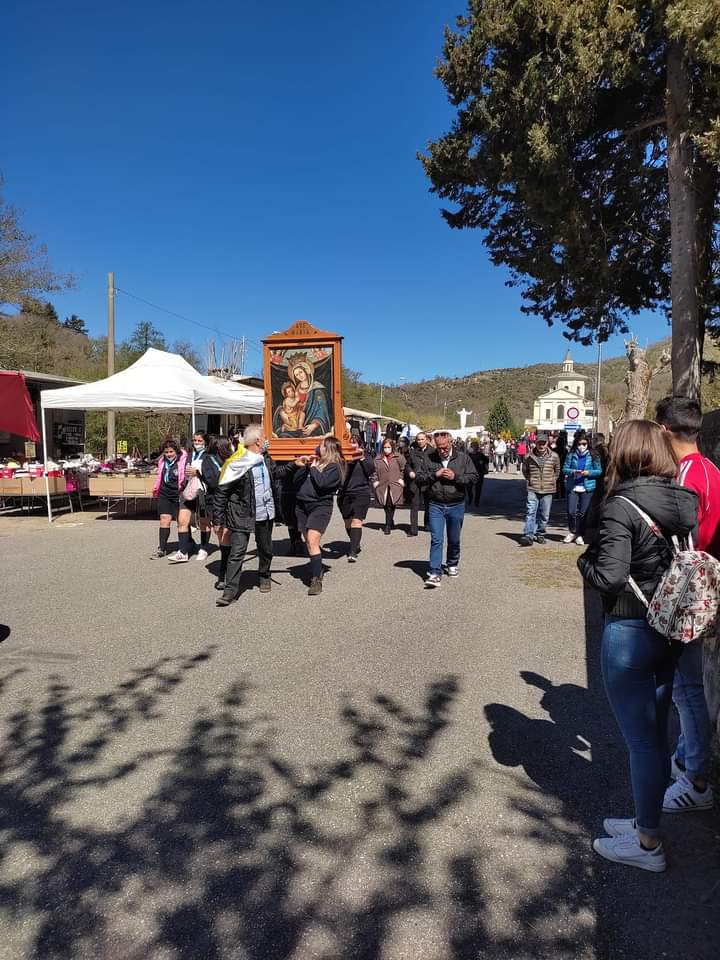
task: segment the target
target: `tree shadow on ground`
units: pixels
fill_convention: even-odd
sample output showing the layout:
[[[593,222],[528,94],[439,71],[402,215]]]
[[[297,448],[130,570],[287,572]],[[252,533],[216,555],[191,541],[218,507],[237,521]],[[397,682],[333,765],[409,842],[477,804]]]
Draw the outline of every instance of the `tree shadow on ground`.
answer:
[[[59,677],[50,678],[42,703],[26,700],[8,717],[0,751],[0,914],[6,923],[5,957],[50,960],[377,960],[417,956],[467,960],[579,956],[567,927],[558,933],[551,926],[565,910],[566,883],[524,899],[517,891],[506,931],[490,933],[485,852],[475,827],[458,831],[459,806],[482,790],[480,762],[469,759],[458,766],[444,762],[439,752],[461,690],[456,676],[440,676],[429,683],[415,708],[379,691],[341,697],[338,720],[343,736],[333,757],[304,763],[279,752],[273,718],[253,709],[254,687],[246,676],[234,681],[167,744],[158,735],[158,721],[172,716],[196,670],[214,654],[210,647],[193,657],[165,658],[133,672],[105,694],[84,696]],[[420,949],[428,934],[436,937],[433,954]]]
[[[708,912],[708,894],[719,907],[717,821],[712,818],[676,818],[664,823],[671,869],[653,883],[652,896],[648,896],[648,877],[644,872],[604,862],[591,851],[591,838],[603,835],[602,821],[605,816],[631,816],[633,811],[626,751],[605,696],[599,667],[602,613],[598,594],[584,589],[588,687],[556,682],[530,670],[521,672],[522,680],[542,693],[539,704],[548,716],[539,720],[505,704],[488,704],[484,710],[491,727],[489,744],[495,760],[505,768],[521,768],[530,782],[518,795],[515,782],[512,806],[532,825],[530,830],[548,849],[560,842],[566,856],[563,869],[542,892],[554,902],[566,902],[570,913],[590,909],[597,915],[593,956],[604,958],[632,957],[636,960],[652,960],[670,951],[708,960],[717,953]],[[542,903],[526,904],[517,919],[522,924],[544,909]]]

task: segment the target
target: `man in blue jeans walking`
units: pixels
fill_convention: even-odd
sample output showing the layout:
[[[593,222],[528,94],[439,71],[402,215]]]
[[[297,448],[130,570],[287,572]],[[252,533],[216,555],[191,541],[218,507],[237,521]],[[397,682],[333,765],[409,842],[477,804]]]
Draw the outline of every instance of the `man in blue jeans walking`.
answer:
[[[547,524],[549,520],[553,496],[556,490],[558,477],[560,473],[560,461],[558,455],[550,449],[546,438],[540,436],[523,464],[522,470],[527,483],[527,500],[526,519],[521,543],[526,546],[530,546],[535,542],[544,544]]]
[[[428,492],[428,519],[431,535],[429,569],[425,582],[425,587],[434,588],[441,584],[443,543],[447,533],[446,574],[451,577],[457,577],[460,554],[460,540],[465,511],[466,489],[477,481],[478,475],[472,460],[467,453],[454,449],[450,434],[446,431],[437,431],[434,435],[436,444],[435,449],[426,457],[420,482]]]

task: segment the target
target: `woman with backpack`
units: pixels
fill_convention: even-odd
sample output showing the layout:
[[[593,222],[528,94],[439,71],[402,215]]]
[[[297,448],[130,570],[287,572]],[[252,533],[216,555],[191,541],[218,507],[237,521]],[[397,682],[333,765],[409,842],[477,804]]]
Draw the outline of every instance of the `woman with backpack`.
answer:
[[[685,540],[696,528],[697,494],[675,483],[677,467],[664,431],[654,422],[633,419],[622,424],[614,434],[606,483],[607,497],[601,509],[597,541],[578,559],[578,566],[587,584],[601,592],[606,620],[601,643],[601,666],[607,695],[628,749],[635,814],[634,818],[604,820],[604,828],[608,836],[594,840],[594,850],[608,860],[659,873],[667,867],[659,831],[664,795],[670,776],[670,756],[667,739],[667,726],[675,667],[681,644],[664,638],[647,624],[647,609],[630,585],[630,578],[649,601],[672,560],[671,537]],[[638,510],[647,514],[659,529],[654,533]]]
[[[568,522],[569,532],[562,542],[569,544],[574,542],[580,545],[584,545],[585,521],[592,502],[597,480],[601,476],[602,468],[599,460],[589,448],[589,443],[585,431],[578,431],[562,468],[566,481]]]
[[[313,596],[321,594],[323,576],[321,546],[321,539],[331,519],[334,495],[342,485],[345,475],[346,465],[343,459],[339,440],[332,436],[325,436],[320,443],[315,457],[301,456],[294,461],[296,469],[293,475],[297,490],[296,515],[298,528],[304,536],[310,561],[310,579],[308,595]]]

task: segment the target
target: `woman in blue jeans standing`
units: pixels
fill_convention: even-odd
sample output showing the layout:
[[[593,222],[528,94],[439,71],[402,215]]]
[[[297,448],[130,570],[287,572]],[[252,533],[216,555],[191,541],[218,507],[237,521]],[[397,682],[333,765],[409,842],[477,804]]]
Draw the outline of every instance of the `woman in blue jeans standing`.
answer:
[[[585,518],[593,498],[597,479],[602,475],[602,468],[599,460],[590,449],[585,431],[578,431],[570,451],[566,457],[563,466],[563,472],[566,482],[567,508],[569,533],[564,539],[564,543],[569,544],[574,542],[581,546],[585,542],[583,537],[585,524]]]
[[[606,619],[601,648],[602,672],[607,695],[628,749],[635,818],[604,820],[607,836],[594,840],[594,850],[606,859],[655,872],[664,871],[666,864],[659,828],[664,794],[671,775],[667,728],[674,672],[680,646],[666,640],[647,625],[645,608],[627,583],[631,576],[649,599],[673,556],[668,539],[674,536],[683,539],[696,528],[697,498],[694,491],[679,486],[674,479],[677,467],[662,428],[649,421],[633,420],[622,424],[614,434],[607,479],[607,497],[601,509],[597,541],[577,561],[585,581],[601,593]],[[656,535],[627,500],[639,505],[659,526]]]

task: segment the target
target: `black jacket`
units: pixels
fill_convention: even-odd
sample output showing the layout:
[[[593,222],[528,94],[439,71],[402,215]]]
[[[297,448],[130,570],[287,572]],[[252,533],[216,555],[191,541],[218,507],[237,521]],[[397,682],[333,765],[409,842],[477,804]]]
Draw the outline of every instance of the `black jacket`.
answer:
[[[474,465],[479,478],[484,477],[489,471],[489,459],[482,451],[478,450],[477,452],[471,452],[468,454]]]
[[[346,495],[354,495],[365,492],[370,493],[371,489],[370,483],[375,473],[375,467],[374,460],[369,454],[365,454],[363,458],[347,462],[346,475],[339,492],[339,497]]]
[[[466,486],[478,480],[478,475],[474,465],[468,454],[452,449],[448,466],[455,474],[454,479],[436,478],[435,473],[442,468],[443,464],[438,451],[435,449],[424,458],[418,478],[420,485],[425,487],[430,501],[450,505],[464,502],[466,494]]]
[[[672,557],[672,550],[669,544],[654,534],[632,506],[618,497],[623,496],[636,503],[659,525],[665,537],[677,536],[682,539],[695,530],[697,522],[697,496],[693,490],[679,486],[674,480],[651,477],[622,482],[602,505],[597,539],[578,560],[578,566],[586,582],[602,594],[605,613],[632,618],[644,618],[646,610],[627,584],[631,575],[647,598],[651,597]]]
[[[313,466],[296,468],[294,476],[297,492],[297,500],[309,505],[324,502],[331,503],[334,495],[341,486],[342,478],[338,466],[334,463],[330,463],[322,471]]]
[[[206,488],[207,496],[212,497],[216,492],[218,488],[220,470],[223,464],[218,466],[211,455],[207,454],[202,458],[201,467],[201,476]]]
[[[228,484],[218,485],[212,498],[213,514],[214,525],[225,527],[233,531],[250,531],[254,530],[256,520],[255,487],[251,469],[243,477]],[[265,465],[269,475],[275,509],[275,520],[281,520],[281,502],[279,490],[279,480],[286,467],[278,465],[269,455],[264,454]]]
[[[423,450],[415,442],[408,447],[406,458],[405,478],[407,487],[411,491],[422,483],[422,477],[426,470],[426,464],[427,458],[433,448],[428,446]],[[409,472],[414,472],[416,476],[413,478],[409,477]]]

